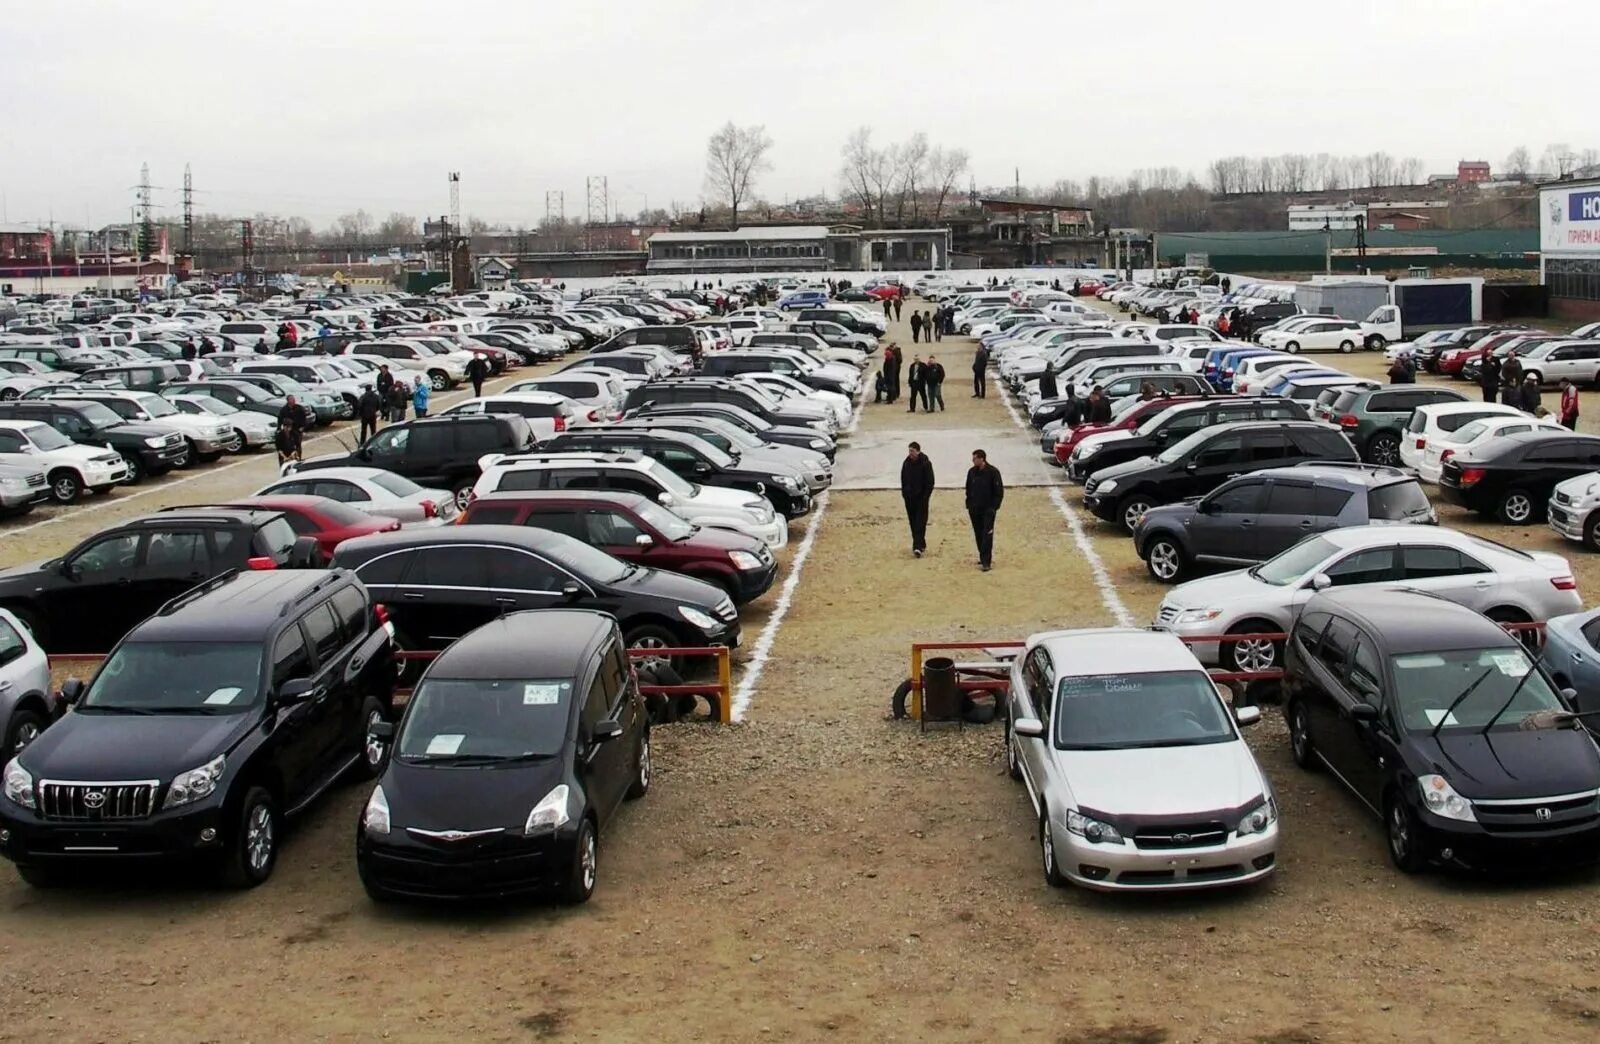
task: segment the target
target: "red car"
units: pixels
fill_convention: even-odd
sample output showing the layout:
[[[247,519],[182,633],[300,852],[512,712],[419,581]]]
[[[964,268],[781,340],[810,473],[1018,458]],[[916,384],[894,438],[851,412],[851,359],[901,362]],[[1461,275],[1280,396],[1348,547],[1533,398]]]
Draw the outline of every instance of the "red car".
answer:
[[[1485,354],[1509,342],[1529,336],[1529,331],[1518,330],[1498,333],[1479,338],[1466,346],[1447,349],[1437,357],[1437,372],[1444,375],[1459,375],[1470,360],[1482,360]]]
[[[887,299],[902,298],[906,295],[904,287],[894,284],[885,283],[866,287],[865,292],[873,298],[880,301]]]
[[[331,559],[335,548],[343,541],[357,537],[402,529],[397,519],[364,513],[331,498],[308,495],[277,495],[246,498],[214,506],[233,508],[264,508],[282,512],[298,537],[313,536],[326,558]]]
[[[560,491],[491,493],[476,498],[456,524],[530,525],[563,533],[629,563],[684,574],[722,587],[736,605],[750,602],[770,588],[776,573],[776,561],[761,539],[730,530],[694,526],[644,495],[612,490],[567,490]]]
[[[1090,435],[1119,430],[1132,430],[1156,414],[1175,404],[1202,400],[1205,396],[1174,396],[1140,402],[1111,424],[1101,425],[1080,424],[1072,428],[1063,428],[1058,435],[1054,450],[1056,463],[1065,467],[1078,443]]]
[[[1083,280],[1078,283],[1076,293],[1080,296],[1092,296],[1097,295],[1100,290],[1104,289],[1106,285],[1102,280],[1095,278]]]

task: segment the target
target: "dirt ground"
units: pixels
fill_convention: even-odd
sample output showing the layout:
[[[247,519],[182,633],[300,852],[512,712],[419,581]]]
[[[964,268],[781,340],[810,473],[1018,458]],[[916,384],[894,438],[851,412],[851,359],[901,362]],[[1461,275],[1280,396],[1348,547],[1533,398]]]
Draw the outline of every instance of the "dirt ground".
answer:
[[[1283,806],[1281,871],[1255,889],[1194,895],[1120,897],[1050,889],[1041,878],[1029,801],[1003,773],[999,727],[918,729],[885,717],[912,641],[1020,637],[1035,629],[1111,622],[1093,577],[1048,489],[1013,488],[999,517],[994,571],[980,574],[958,491],[935,496],[927,558],[912,560],[900,501],[894,492],[834,491],[744,724],[667,726],[656,731],[656,785],[603,839],[600,888],[585,908],[380,909],[367,902],[354,872],[352,834],[367,791],[351,785],[307,813],[288,840],[271,883],[241,894],[138,878],[63,891],[35,892],[0,867],[0,995],[10,1000],[0,1039],[979,1040],[1089,1042],[1595,1040],[1600,1027],[1600,941],[1595,874],[1507,885],[1446,876],[1403,877],[1388,866],[1379,825],[1326,779],[1296,770],[1274,713],[1249,734]],[[112,519],[167,503],[249,491],[272,472],[260,461],[85,518],[24,531],[0,543],[0,561],[10,565],[56,553]],[[950,372],[944,415],[910,417],[891,406],[865,407],[863,431],[1009,425],[994,383],[987,401],[968,398],[970,340],[934,345]],[[1121,535],[1085,516],[1088,535],[1133,617],[1145,623],[1162,595]],[[1567,553],[1588,590],[1600,581],[1586,554],[1540,527],[1512,533],[1487,525],[1497,538]],[[775,590],[747,611],[744,662],[779,597]],[[891,328],[910,355],[909,328]]]

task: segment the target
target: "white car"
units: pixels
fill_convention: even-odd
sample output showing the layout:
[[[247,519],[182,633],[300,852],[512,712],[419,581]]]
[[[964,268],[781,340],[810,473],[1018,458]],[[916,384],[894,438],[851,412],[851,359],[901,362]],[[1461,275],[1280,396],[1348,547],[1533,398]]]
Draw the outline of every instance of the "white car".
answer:
[[[525,418],[537,441],[541,443],[575,425],[578,408],[564,396],[551,392],[533,392],[496,394],[468,400],[451,406],[443,415],[467,413],[514,414]]]
[[[1258,566],[1188,581],[1172,589],[1160,603],[1153,626],[1190,638],[1212,638],[1223,635],[1287,632],[1297,619],[1301,608],[1316,592],[1330,587],[1409,588],[1462,604],[1501,622],[1541,621],[1583,607],[1568,560],[1547,552],[1525,552],[1445,527],[1377,524],[1336,529],[1307,538]],[[1191,646],[1204,663],[1221,663],[1230,670],[1257,671],[1281,668],[1282,642],[1254,639],[1228,643],[1200,642]]]
[[[209,461],[239,449],[239,440],[232,426],[220,417],[183,412],[162,396],[149,392],[81,389],[70,394],[75,398],[101,403],[127,422],[153,422],[158,426],[179,432],[185,439],[191,460]]]
[[[1548,504],[1548,523],[1553,530],[1566,539],[1579,542],[1591,551],[1600,551],[1600,473],[1591,473],[1564,480],[1555,486]]]
[[[449,524],[457,515],[457,506],[452,491],[423,487],[402,476],[377,468],[352,466],[321,469],[283,477],[256,491],[253,496],[306,495],[326,497],[368,514],[397,520],[405,527],[428,527]]]
[[[1196,657],[1174,636],[1129,628],[1056,631],[1031,636],[1010,669],[1006,748],[1008,774],[1023,783],[1034,809],[1044,878],[1052,886],[1071,884],[1103,891],[1169,891],[1236,885],[1263,879],[1276,869],[1278,809],[1271,786],[1238,728],[1260,721],[1259,707],[1230,708]]]
[[[575,427],[602,424],[621,418],[626,394],[621,382],[609,376],[596,374],[567,373],[520,381],[503,390],[506,395],[533,392],[549,393],[566,398],[577,408],[570,424]]]
[[[0,758],[8,761],[18,755],[44,731],[51,719],[49,702],[53,691],[49,661],[42,647],[25,624],[9,610],[0,609],[0,745]]]
[[[1293,354],[1303,351],[1336,351],[1350,353],[1363,346],[1369,332],[1360,322],[1329,317],[1314,317],[1289,329],[1273,329],[1261,334],[1257,341],[1263,346]]]
[[[270,447],[275,444],[277,425],[275,420],[265,414],[240,409],[208,395],[197,393],[168,393],[163,396],[182,414],[214,419],[226,424],[231,428],[237,440],[236,452]]]
[[[1324,373],[1329,371],[1322,364],[1301,360],[1293,356],[1265,356],[1259,358],[1273,361],[1252,367],[1248,364],[1258,361],[1254,358],[1245,361],[1245,368],[1236,372],[1232,389],[1234,394],[1247,395],[1264,395],[1268,386],[1286,375]],[[1289,362],[1280,362],[1285,357]]]
[[[1454,456],[1474,447],[1481,448],[1492,439],[1502,436],[1538,431],[1559,434],[1566,432],[1553,418],[1534,418],[1520,411],[1513,414],[1498,415],[1468,422],[1455,431],[1429,437],[1421,461],[1415,466],[1419,477],[1430,482],[1439,483],[1444,462]]]
[[[117,452],[101,447],[77,444],[43,422],[19,420],[0,420],[0,462],[37,468],[45,472],[53,500],[59,504],[68,504],[79,498],[87,489],[101,494],[129,479],[128,464]]]
[[[1445,448],[1459,453],[1461,446],[1455,445],[1451,435],[1475,421],[1495,419],[1513,419],[1522,423],[1517,431],[1531,431],[1536,426],[1562,430],[1555,423],[1539,424],[1528,414],[1515,407],[1493,403],[1465,401],[1424,404],[1414,409],[1401,436],[1400,447],[1400,463],[1426,481],[1439,482]]]
[[[745,382],[753,382],[766,388],[769,393],[784,399],[802,399],[822,404],[831,410],[836,424],[842,428],[848,423],[853,413],[853,402],[846,396],[836,392],[813,389],[788,374],[749,372],[737,375],[734,379]]]
[[[407,371],[413,375],[420,373],[427,375],[434,391],[444,391],[466,380],[465,364],[413,341],[397,339],[376,341],[356,341],[347,346],[343,354],[357,355],[381,364],[387,364],[392,372]]]

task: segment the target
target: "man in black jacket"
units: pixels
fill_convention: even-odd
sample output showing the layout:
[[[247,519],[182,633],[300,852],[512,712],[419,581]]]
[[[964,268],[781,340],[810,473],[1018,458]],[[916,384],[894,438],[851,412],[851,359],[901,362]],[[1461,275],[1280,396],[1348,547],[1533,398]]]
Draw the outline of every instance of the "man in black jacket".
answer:
[[[942,394],[942,387],[946,374],[943,366],[931,354],[926,364],[924,380],[924,403],[930,413],[935,403],[940,411],[944,411],[945,406]]]
[[[1501,362],[1490,350],[1482,356],[1479,380],[1483,401],[1489,403],[1494,403],[1498,394],[1501,378]]]
[[[928,517],[930,499],[935,485],[934,471],[930,459],[922,453],[918,442],[909,442],[908,451],[901,468],[901,490],[912,537],[912,554],[919,559],[926,549],[925,533]]]
[[[973,528],[982,571],[989,571],[992,565],[993,533],[997,512],[1003,499],[1004,489],[999,470],[988,464],[985,451],[979,449],[972,452],[972,466],[967,473],[965,485],[965,503]]]
[[[919,398],[923,398],[926,407],[924,387],[926,368],[920,357],[914,355],[913,360],[907,372],[907,382],[909,389],[910,406],[908,412],[916,413]]]
[[[1059,394],[1055,371],[1053,363],[1047,362],[1046,369],[1041,375],[1038,382],[1041,399],[1046,401],[1058,398]]]
[[[986,398],[986,373],[989,355],[987,350],[980,342],[975,351],[972,367],[974,392],[972,397],[981,398]]]
[[[357,412],[360,422],[360,433],[359,440],[362,445],[377,432],[380,409],[380,399],[370,385],[364,385],[357,404]]]
[[[467,375],[473,387],[473,393],[475,398],[482,396],[482,387],[490,371],[490,366],[486,357],[481,353],[474,353],[474,357],[467,365],[466,369]]]

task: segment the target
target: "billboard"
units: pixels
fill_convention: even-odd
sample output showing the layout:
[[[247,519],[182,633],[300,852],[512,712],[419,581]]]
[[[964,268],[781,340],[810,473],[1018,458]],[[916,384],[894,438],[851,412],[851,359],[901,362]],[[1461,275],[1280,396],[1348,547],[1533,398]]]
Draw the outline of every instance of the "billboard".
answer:
[[[1591,183],[1580,187],[1546,187],[1540,191],[1540,220],[1542,249],[1549,252],[1600,254],[1600,185]]]

